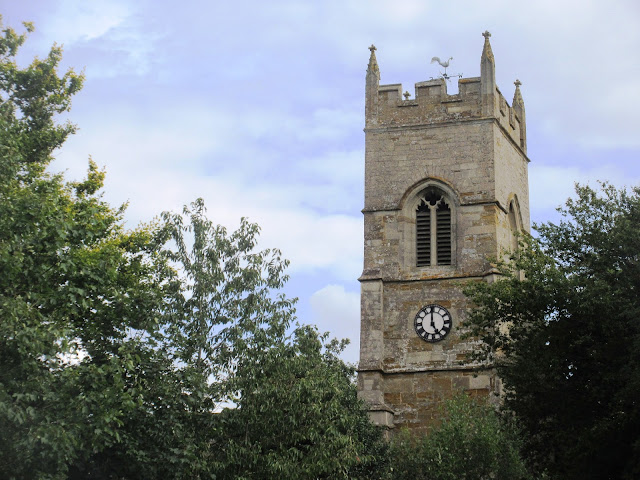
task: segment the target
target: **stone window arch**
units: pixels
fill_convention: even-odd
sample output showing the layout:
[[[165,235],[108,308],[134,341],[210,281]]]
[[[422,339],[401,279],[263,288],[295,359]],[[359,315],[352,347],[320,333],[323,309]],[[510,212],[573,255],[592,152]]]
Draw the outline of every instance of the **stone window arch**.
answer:
[[[519,237],[522,230],[522,223],[518,201],[515,195],[509,202],[507,215],[509,230],[509,247],[512,252],[516,252],[518,248]]]
[[[416,250],[416,267],[449,266],[453,264],[453,256],[454,252],[453,243],[454,238],[453,229],[454,221],[452,201],[443,190],[435,186],[430,186],[421,193],[415,212],[416,226],[415,246]]]

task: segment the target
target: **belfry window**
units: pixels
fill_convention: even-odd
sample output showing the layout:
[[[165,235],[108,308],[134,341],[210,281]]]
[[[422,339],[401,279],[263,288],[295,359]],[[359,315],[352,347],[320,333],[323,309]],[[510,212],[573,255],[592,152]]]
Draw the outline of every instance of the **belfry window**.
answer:
[[[452,220],[451,209],[443,193],[436,189],[429,189],[421,199],[416,211],[416,263],[418,267],[423,266],[452,265]]]
[[[518,249],[518,236],[519,232],[518,225],[516,218],[516,211],[514,207],[514,202],[512,201],[509,206],[508,219],[509,226],[510,230],[510,247],[512,252],[516,252]]]

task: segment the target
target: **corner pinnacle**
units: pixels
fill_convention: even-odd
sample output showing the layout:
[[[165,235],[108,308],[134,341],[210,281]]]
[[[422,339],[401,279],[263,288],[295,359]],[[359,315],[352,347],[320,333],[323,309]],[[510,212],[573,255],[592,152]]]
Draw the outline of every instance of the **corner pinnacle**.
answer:
[[[516,79],[514,83],[514,84],[516,88],[514,94],[512,105],[514,106],[518,105],[524,107],[524,102],[521,94],[520,87],[522,84],[519,80],[520,79]]]
[[[379,68],[377,62],[377,60],[375,54],[376,49],[375,45],[372,44],[369,48],[370,52],[371,52],[367,70],[367,74],[375,74],[379,79]]]
[[[494,58],[489,40],[489,37],[491,37],[491,33],[487,30],[486,31],[482,33],[482,34],[485,39],[484,46],[482,54],[482,58],[485,59],[485,58],[489,60],[493,63],[495,61]]]

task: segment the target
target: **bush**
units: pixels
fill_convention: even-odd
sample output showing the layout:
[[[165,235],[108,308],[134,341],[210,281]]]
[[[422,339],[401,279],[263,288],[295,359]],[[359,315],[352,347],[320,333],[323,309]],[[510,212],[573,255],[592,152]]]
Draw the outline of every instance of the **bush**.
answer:
[[[390,445],[392,461],[389,478],[396,480],[428,480],[501,479],[517,480],[530,478],[519,453],[520,444],[515,426],[506,418],[501,418],[494,408],[479,400],[473,399],[461,394],[443,404],[443,416],[441,424],[428,434],[417,437],[405,429],[395,436]]]

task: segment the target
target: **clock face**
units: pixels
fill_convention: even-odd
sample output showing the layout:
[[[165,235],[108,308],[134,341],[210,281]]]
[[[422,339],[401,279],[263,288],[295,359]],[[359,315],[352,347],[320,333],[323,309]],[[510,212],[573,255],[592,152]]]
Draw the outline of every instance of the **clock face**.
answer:
[[[416,332],[422,339],[428,342],[437,342],[443,340],[450,331],[452,326],[452,319],[448,310],[441,306],[436,304],[432,304],[422,308],[415,317],[414,324]]]

